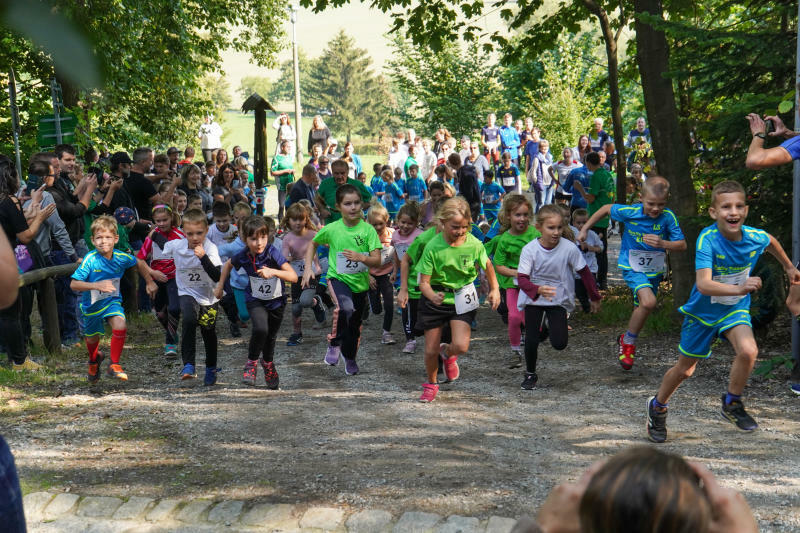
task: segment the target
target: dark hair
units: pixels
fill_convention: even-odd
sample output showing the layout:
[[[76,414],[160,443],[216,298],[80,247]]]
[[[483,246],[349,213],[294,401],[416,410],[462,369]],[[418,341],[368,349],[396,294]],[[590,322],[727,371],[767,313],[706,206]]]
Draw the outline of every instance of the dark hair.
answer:
[[[744,187],[738,182],[730,180],[726,180],[716,184],[712,190],[711,201],[712,205],[714,205],[718,196],[722,194],[733,193],[740,193],[746,197],[746,193]]]
[[[350,184],[345,184],[337,188],[335,198],[336,204],[340,204],[343,200],[346,195],[350,194],[354,194],[358,196],[361,201],[361,195],[358,189],[354,186]]]
[[[234,172],[234,179],[236,179],[236,170],[230,162],[227,162],[217,167],[217,172],[213,181],[212,186],[226,187],[224,180],[224,174],[225,170],[230,169]]]
[[[404,215],[412,219],[415,224],[418,223],[421,217],[421,210],[420,206],[417,202],[413,201],[408,201],[399,208],[395,221]],[[442,182],[435,182],[438,183]]]
[[[189,146],[185,148],[184,153],[184,157],[188,159],[189,157],[193,157],[195,154],[195,150],[193,147]]]
[[[15,165],[11,159],[4,155],[0,155],[0,199],[4,199],[8,196],[14,196],[18,191],[20,184],[19,179]]]
[[[373,173],[377,175],[380,174],[381,171],[383,166],[381,163],[375,163],[373,166]]]
[[[90,147],[85,151],[84,156],[84,160],[87,165],[94,165],[94,158],[98,155],[97,151],[93,148]]]
[[[170,161],[168,156],[165,154],[158,154],[154,156],[153,163],[155,164],[157,163],[169,165]]]
[[[76,155],[76,150],[72,145],[66,144],[61,144],[56,146],[54,150],[58,159],[61,159],[64,153],[68,153],[72,155]]]
[[[212,206],[212,214],[214,218],[219,217],[231,216],[231,208],[229,203],[222,201],[215,201]]]
[[[241,225],[241,235],[245,238],[256,236],[265,235],[269,233],[269,228],[263,216],[251,215],[246,218]]]
[[[340,158],[341,159],[336,159],[330,164],[332,171],[334,167],[343,167],[349,170],[349,166],[346,161]]]
[[[51,166],[49,160],[46,161],[39,158],[32,158],[29,164],[28,170],[28,174],[36,176],[43,178],[49,174]]]
[[[460,168],[462,165],[462,163],[460,155],[456,153],[451,153],[448,157],[447,163],[451,164],[449,165],[455,168]]]
[[[187,205],[190,203],[199,199],[202,203],[202,198],[201,194],[193,193],[187,196]]]
[[[600,163],[600,156],[598,152],[593,151],[585,155],[585,162],[589,163],[593,165],[599,165]]]

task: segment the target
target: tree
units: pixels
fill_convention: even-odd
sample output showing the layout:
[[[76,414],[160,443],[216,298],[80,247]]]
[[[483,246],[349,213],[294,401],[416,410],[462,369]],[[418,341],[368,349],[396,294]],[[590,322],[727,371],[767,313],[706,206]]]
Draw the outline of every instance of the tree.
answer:
[[[223,76],[211,74],[207,74],[200,82],[208,99],[212,102],[216,116],[221,116],[226,110],[231,108],[230,84]]]
[[[252,94],[258,94],[269,101],[273,99],[269,96],[273,90],[273,83],[269,78],[260,76],[246,76],[241,79],[239,88],[237,90],[239,96],[242,101],[246,100]]]
[[[267,99],[273,102],[286,102],[294,100],[294,71],[293,60],[290,59],[280,64],[278,77],[274,81],[268,94]],[[302,48],[298,48],[298,62],[300,79],[301,97],[301,104],[305,106],[309,93],[309,88],[310,76],[315,67],[315,60],[309,58]]]
[[[372,62],[366,50],[356,48],[353,39],[342,30],[330,41],[317,61],[308,81],[309,93],[305,100],[310,107],[329,113],[327,121],[331,128],[345,132],[347,140],[350,141],[353,133],[365,134],[374,132],[379,125],[388,121],[388,109],[391,105],[392,98],[386,80],[371,71]]]

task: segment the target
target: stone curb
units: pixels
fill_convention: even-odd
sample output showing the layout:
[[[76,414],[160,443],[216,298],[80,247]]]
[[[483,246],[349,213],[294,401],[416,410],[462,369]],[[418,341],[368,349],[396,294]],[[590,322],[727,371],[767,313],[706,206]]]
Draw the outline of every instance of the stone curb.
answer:
[[[208,499],[181,500],[132,497],[125,501],[119,498],[95,496],[83,496],[67,493],[35,492],[24,497],[26,519],[31,532],[75,531],[76,524],[80,524],[80,531],[104,531],[109,530],[153,532],[170,531],[190,531],[192,523],[203,531],[224,527],[226,531],[254,531],[316,533],[328,532],[340,533],[510,533],[517,520],[493,515],[488,519],[457,515],[447,517],[432,513],[411,511],[395,516],[385,510],[371,509],[348,512],[340,508],[282,504],[251,504],[238,500],[215,501]]]

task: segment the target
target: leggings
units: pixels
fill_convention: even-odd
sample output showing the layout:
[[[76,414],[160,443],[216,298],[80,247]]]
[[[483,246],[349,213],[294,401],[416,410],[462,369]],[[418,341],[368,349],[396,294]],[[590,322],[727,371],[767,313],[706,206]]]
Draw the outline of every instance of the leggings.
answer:
[[[22,324],[20,318],[23,296],[23,292],[31,290],[27,287],[22,287],[19,291],[19,295],[11,305],[4,309],[0,310],[0,329],[3,335],[3,343],[7,352],[8,358],[12,363],[19,364],[24,363],[27,357],[27,349]]]
[[[393,289],[389,273],[381,275],[373,276],[376,281],[376,289],[370,289],[368,293],[371,310],[373,314],[377,315],[381,313],[381,299],[383,303],[383,330],[387,332],[391,330],[394,306],[393,301]]]
[[[283,317],[285,305],[282,305],[274,309],[267,309],[262,301],[251,301],[247,305],[252,324],[252,330],[248,350],[248,359],[252,361],[258,360],[259,356],[263,357],[264,362],[272,362],[274,357],[274,350],[278,333]]]
[[[241,319],[238,312],[237,305],[232,288],[230,285],[230,277],[226,281],[224,286],[225,294],[219,303],[228,318],[229,321],[232,326],[238,326],[238,324]]]
[[[217,315],[217,304],[206,306],[197,303],[193,297],[186,295],[180,295],[179,299],[181,311],[183,318],[182,326],[181,353],[183,364],[190,363],[194,365],[196,361],[196,331],[199,325],[205,349],[206,358],[205,363],[207,368],[217,367],[217,347],[218,341],[215,327]]]
[[[176,281],[173,277],[166,282],[156,282],[158,289],[153,302],[153,308],[158,319],[165,331],[165,344],[176,344],[176,336],[178,323],[180,319],[180,304],[177,289]]]
[[[424,332],[418,330],[416,327],[419,298],[409,298],[406,307],[401,309],[401,318],[404,331],[407,341],[415,340],[416,336],[422,336]]]
[[[334,278],[328,278],[328,290],[335,305],[333,313],[333,326],[328,338],[330,345],[341,347],[341,352],[345,359],[355,360],[360,340],[363,312],[366,306],[367,292],[354,293],[346,283]]]
[[[316,282],[316,295],[320,297],[322,301],[326,308],[330,309],[334,307],[334,303],[330,295],[327,290],[327,284]]]
[[[506,296],[508,319],[508,337],[512,348],[518,348],[521,343],[521,331],[520,327],[525,324],[525,317],[523,312],[518,309],[517,305],[519,289],[515,287],[505,289]]]
[[[277,221],[280,222],[283,217],[285,206],[284,206],[287,194],[286,190],[278,190],[278,208]]]
[[[246,305],[246,294],[244,289],[232,288],[233,292],[239,317],[244,323],[250,320],[249,312]]]
[[[540,340],[540,333],[545,315],[549,324],[549,336],[552,347],[557,350],[562,350],[566,348],[568,340],[567,317],[567,310],[560,306],[538,306],[526,305],[525,310],[526,338],[525,352],[526,370],[530,373],[535,373],[538,356],[538,347]]]
[[[598,283],[598,288],[602,289],[606,289],[607,285],[608,261],[608,251],[607,228],[601,228],[596,226],[591,228],[600,238],[603,244],[603,248],[602,252],[596,254],[598,265],[598,271],[596,275],[596,279]]]

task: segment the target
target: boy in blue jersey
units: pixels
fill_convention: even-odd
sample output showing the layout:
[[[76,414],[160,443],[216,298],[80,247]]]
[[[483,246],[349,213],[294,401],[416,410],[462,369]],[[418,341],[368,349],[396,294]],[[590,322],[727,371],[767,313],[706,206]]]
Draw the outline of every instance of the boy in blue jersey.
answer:
[[[632,291],[634,298],[634,309],[629,320],[627,331],[617,337],[619,362],[624,370],[630,370],[634,362],[637,337],[657,303],[656,295],[666,269],[666,251],[684,251],[687,246],[676,217],[666,206],[669,193],[669,182],[662,177],[654,176],[647,179],[642,189],[641,203],[632,205],[616,204],[605,204],[589,218],[578,236],[578,241],[585,242],[588,230],[601,219],[608,216],[625,224],[618,262],[623,278]]]
[[[424,180],[419,177],[419,168],[417,164],[413,164],[408,167],[408,178],[406,179],[405,186],[406,200],[416,202],[420,204],[425,200],[427,193],[427,186]]]
[[[126,322],[120,292],[120,281],[127,269],[137,266],[139,272],[146,282],[148,295],[154,298],[158,288],[152,279],[162,282],[168,281],[163,273],[150,269],[144,261],[126,253],[113,249],[119,238],[117,230],[117,221],[112,217],[104,215],[94,220],[91,226],[91,240],[95,249],[85,256],[77,270],[73,273],[70,288],[74,291],[83,293],[80,305],[82,324],[89,356],[88,373],[88,382],[93,383],[99,379],[99,368],[105,356],[98,351],[100,338],[105,332],[105,323],[107,319],[112,329],[110,348],[110,364],[106,373],[111,377],[126,381],[127,375],[120,365],[120,358],[126,337]]]
[[[731,344],[736,354],[731,369],[727,393],[722,394],[721,415],[742,431],[754,431],[759,425],[745,411],[741,396],[757,358],[758,348],[753,335],[749,310],[751,293],[761,288],[761,278],[750,276],[751,270],[765,250],[775,257],[783,267],[793,285],[800,284],[800,272],[793,265],[780,244],[773,236],[761,230],[743,225],[748,212],[744,188],[738,182],[726,181],[716,185],[712,192],[712,202],[708,212],[715,223],[701,231],[696,244],[696,281],[688,301],[678,310],[685,315],[681,333],[678,362],[664,375],[657,394],[647,400],[647,430],[649,439],[654,442],[664,442],[667,436],[666,421],[668,400],[684,380],[692,375],[699,360],[710,357],[712,344],[716,337],[724,336]]]
[[[490,170],[484,173],[484,181],[481,187],[481,198],[484,214],[488,223],[491,223],[497,219],[499,209],[503,198],[506,192],[503,186],[495,182],[493,173]]]
[[[384,198],[385,192],[385,185],[381,175],[384,166],[379,163],[375,163],[373,166],[373,176],[370,183],[370,186],[377,200],[385,207],[386,203]]]
[[[381,175],[385,185],[385,199],[386,207],[391,219],[395,219],[400,208],[405,202],[404,197],[404,193],[394,180],[394,173],[390,170],[384,170]]]

